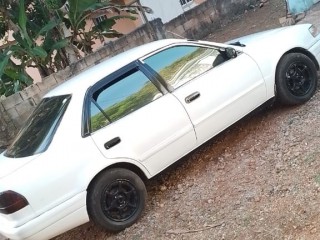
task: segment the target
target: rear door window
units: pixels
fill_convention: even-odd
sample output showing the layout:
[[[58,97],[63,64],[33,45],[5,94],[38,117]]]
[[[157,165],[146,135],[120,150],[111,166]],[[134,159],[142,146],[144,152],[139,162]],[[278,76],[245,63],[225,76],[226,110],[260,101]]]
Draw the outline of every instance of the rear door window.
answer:
[[[91,132],[93,132],[112,123],[133,112],[160,97],[162,94],[152,82],[138,69],[133,69],[119,77],[110,83],[94,92],[91,98],[90,111],[90,122]]]

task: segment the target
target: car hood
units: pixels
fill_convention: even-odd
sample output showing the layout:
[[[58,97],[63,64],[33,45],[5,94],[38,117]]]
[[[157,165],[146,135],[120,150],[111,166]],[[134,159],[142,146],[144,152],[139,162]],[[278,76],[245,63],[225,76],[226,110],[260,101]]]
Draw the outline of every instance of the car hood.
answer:
[[[305,43],[307,34],[310,31],[308,30],[312,25],[310,24],[301,24],[297,25],[278,28],[257,33],[237,38],[227,42],[227,44],[234,44],[238,42],[246,46],[245,49],[257,50],[266,49],[273,49],[277,50],[285,48],[291,45],[294,45],[301,42]],[[311,33],[310,36],[311,38]]]
[[[11,174],[29,163],[33,160],[37,158],[40,154],[28,157],[22,158],[9,158],[3,155],[5,154],[3,153],[1,154],[0,155],[0,179],[5,177]]]
[[[286,29],[284,28],[280,28],[276,29],[268,30],[266,31],[257,33],[234,39],[227,42],[227,44],[230,44],[238,42],[247,46],[247,45],[251,45],[260,42],[261,40],[265,41],[267,37],[268,38],[275,38],[276,35],[284,31]]]

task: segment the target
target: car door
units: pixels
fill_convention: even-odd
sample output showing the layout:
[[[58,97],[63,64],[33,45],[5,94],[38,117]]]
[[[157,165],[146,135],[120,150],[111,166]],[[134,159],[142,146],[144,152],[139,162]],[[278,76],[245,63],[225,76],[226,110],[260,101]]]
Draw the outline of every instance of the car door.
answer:
[[[97,146],[106,158],[116,158],[120,161],[132,160],[139,161],[147,168],[151,175],[156,174],[196,147],[196,139],[194,129],[189,117],[181,103],[171,94],[154,81],[151,81],[141,70],[136,64],[134,64],[116,74],[111,78],[107,78],[99,83],[90,90],[87,101],[88,109],[88,122],[90,135]]]
[[[158,73],[161,78],[170,86],[174,95],[183,105],[188,113],[196,131],[198,143],[199,145],[232,124],[264,102],[266,101],[266,88],[264,80],[260,71],[257,65],[248,55],[238,52],[236,57],[234,49],[191,44],[175,45],[147,57],[143,61]]]

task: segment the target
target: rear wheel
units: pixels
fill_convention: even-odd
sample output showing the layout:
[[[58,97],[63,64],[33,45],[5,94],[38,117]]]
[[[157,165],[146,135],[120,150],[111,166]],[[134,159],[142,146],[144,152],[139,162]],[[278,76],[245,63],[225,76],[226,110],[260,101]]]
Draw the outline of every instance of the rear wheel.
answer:
[[[146,196],[147,195],[145,185],[138,175],[128,169],[115,168],[106,171],[102,174],[98,176],[88,190],[87,205],[89,217],[97,224],[110,231],[119,231],[124,229],[135,223],[142,213],[145,206]]]
[[[276,73],[276,86],[277,96],[280,101],[285,104],[290,105],[300,104],[305,102],[309,100],[314,94],[316,90],[317,86],[317,70],[315,65],[311,59],[305,55],[300,53],[289,53],[282,57],[278,65]]]

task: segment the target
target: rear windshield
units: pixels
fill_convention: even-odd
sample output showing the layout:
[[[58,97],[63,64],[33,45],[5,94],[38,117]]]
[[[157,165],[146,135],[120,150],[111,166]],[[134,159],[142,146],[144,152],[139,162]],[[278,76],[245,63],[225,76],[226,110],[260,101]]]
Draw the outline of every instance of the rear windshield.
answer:
[[[17,158],[26,157],[41,153],[45,151],[49,146],[51,142],[62,117],[70,101],[71,97],[70,95],[62,95],[64,96],[59,96],[47,98],[44,98],[37,107],[29,118],[24,127],[20,131],[18,135],[14,141],[9,147],[4,154],[5,156],[13,158]]]

